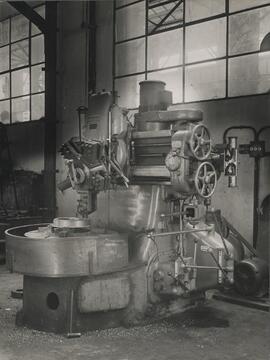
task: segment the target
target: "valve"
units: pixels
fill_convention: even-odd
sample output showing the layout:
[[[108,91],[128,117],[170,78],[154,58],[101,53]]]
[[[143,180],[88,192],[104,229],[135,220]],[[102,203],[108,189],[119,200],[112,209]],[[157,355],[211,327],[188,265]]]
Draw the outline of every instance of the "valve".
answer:
[[[197,193],[203,198],[208,198],[212,196],[215,190],[217,182],[217,175],[214,165],[209,162],[202,162],[197,169],[194,180]]]
[[[212,146],[210,137],[210,133],[208,129],[205,125],[201,124],[197,125],[193,128],[189,142],[190,149],[193,156],[198,160],[206,160],[209,156],[211,152]]]

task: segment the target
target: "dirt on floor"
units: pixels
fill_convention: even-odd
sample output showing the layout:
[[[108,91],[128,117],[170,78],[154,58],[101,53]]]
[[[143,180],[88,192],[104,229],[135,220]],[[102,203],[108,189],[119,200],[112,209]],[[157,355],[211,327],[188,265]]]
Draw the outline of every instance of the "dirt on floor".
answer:
[[[50,334],[16,326],[15,321],[16,312],[22,307],[22,300],[11,298],[11,291],[22,287],[22,277],[16,274],[9,274],[2,265],[0,271],[0,360],[89,360],[93,359],[98,360],[194,360],[270,360],[270,323],[269,314],[262,311],[250,309],[213,300],[209,300],[205,306],[187,311],[184,313],[156,323],[130,328],[118,328],[91,332],[83,335],[79,338],[68,339],[64,336]]]

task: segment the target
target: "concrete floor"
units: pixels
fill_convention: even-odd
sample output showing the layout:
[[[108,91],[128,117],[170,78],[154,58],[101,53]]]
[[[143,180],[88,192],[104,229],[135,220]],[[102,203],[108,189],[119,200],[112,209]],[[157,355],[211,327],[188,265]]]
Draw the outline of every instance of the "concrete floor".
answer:
[[[206,306],[198,310],[193,310],[158,323],[145,326],[127,329],[121,328],[98,331],[86,334],[76,339],[68,339],[63,336],[53,335],[15,326],[15,313],[21,306],[21,300],[11,299],[10,291],[22,287],[22,277],[15,274],[9,274],[2,265],[0,271],[0,360],[43,360],[47,359],[54,360],[88,360],[92,359],[99,360],[168,360],[172,359],[193,360],[270,360],[270,322],[268,313],[210,300]]]

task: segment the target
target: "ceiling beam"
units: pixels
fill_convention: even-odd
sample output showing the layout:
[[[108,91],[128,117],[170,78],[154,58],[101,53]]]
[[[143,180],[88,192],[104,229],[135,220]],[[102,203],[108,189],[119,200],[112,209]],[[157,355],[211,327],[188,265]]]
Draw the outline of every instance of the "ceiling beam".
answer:
[[[177,3],[176,3],[174,7],[168,11],[168,12],[161,20],[154,28],[150,33],[150,35],[154,33],[159,29],[157,28],[160,28],[163,24],[173,13],[183,2],[183,0],[181,0]]]
[[[45,19],[41,16],[30,6],[25,2],[23,1],[8,1],[9,5],[10,5],[23,15],[30,21],[38,27],[42,33],[46,33],[47,29],[47,25]]]

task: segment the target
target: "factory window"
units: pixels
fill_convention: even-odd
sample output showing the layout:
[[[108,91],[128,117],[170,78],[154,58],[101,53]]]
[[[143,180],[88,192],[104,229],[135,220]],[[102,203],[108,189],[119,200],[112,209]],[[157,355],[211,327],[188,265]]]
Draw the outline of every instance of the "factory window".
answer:
[[[149,35],[157,32],[161,30],[167,30],[182,23],[183,15],[183,1],[179,0],[163,1],[150,0],[148,3],[147,12],[147,32]]]
[[[117,92],[119,105],[135,109],[139,102],[139,89],[138,82],[145,79],[162,80],[167,83],[167,89],[173,91],[173,104],[184,103],[267,93],[270,89],[270,52],[260,52],[260,45],[263,38],[270,30],[270,0],[129,0],[115,0],[114,69],[114,88]]]
[[[20,122],[26,122],[32,120],[38,120],[44,117],[45,87],[44,60],[44,38],[37,27],[22,15],[16,15],[0,22],[0,121],[5,124]],[[43,17],[45,17],[45,6],[40,6],[34,9]]]

